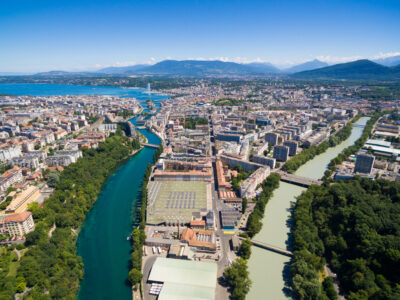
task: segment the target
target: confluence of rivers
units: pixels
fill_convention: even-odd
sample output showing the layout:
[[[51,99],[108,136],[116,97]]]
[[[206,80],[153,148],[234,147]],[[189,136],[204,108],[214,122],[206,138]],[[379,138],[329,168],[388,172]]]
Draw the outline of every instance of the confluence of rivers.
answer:
[[[252,255],[249,260],[249,269],[252,286],[246,299],[251,300],[269,299],[275,300],[291,298],[288,287],[290,283],[290,257],[286,256],[252,246]],[[267,243],[278,247],[290,250],[291,218],[292,206],[295,202],[297,197],[306,189],[298,186],[283,182],[280,182],[279,188],[275,190],[273,196],[268,203],[266,207],[262,230],[254,237],[254,240]],[[319,155],[302,166],[294,173],[297,175],[317,179],[322,177],[330,160],[337,156],[342,150],[351,145],[362,135],[363,128],[357,127],[353,127],[351,136],[340,144],[327,150],[326,152]],[[365,125],[369,118],[363,117],[353,124],[360,125]]]
[[[107,299],[132,299],[131,287],[127,280],[130,262],[130,242],[126,240],[132,229],[132,209],[141,197],[141,185],[145,169],[149,163],[153,163],[153,155],[156,149],[144,148],[116,171],[107,181],[96,203],[87,216],[78,238],[78,254],[82,256],[85,267],[85,275],[78,296],[78,300]],[[249,263],[250,277],[253,283],[247,299],[251,300],[268,299],[275,300],[291,298],[287,286],[290,282],[290,258],[285,256],[256,247],[252,247],[252,253]],[[305,188],[282,182],[267,205],[262,230],[253,239],[290,250],[291,206]],[[52,84],[0,84],[0,94],[43,96],[62,95],[107,95],[131,97],[136,97],[144,106],[147,95],[141,89],[128,89],[113,87],[101,87]],[[317,156],[299,168],[295,174],[315,179],[321,178],[330,160],[335,157],[345,148],[353,144],[361,136],[363,128],[353,127],[351,136],[336,147],[330,148],[324,153]],[[159,144],[160,140],[156,135],[146,130],[138,130],[145,135],[151,144]],[[157,106],[167,96],[157,95],[151,95]],[[363,117],[354,124],[365,125],[369,118]],[[135,119],[130,120],[135,124]]]

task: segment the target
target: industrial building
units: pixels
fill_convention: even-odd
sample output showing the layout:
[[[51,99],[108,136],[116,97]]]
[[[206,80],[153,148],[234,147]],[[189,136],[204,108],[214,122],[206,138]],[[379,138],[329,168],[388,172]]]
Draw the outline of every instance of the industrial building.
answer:
[[[225,207],[221,209],[220,213],[222,226],[225,234],[234,234],[234,230],[235,226],[240,218],[241,215],[239,211],[231,207]]]
[[[189,224],[192,219],[194,214],[204,210],[206,211],[212,209],[211,184],[201,181],[155,181],[153,182],[149,182],[148,187],[147,216],[147,223],[152,225],[163,224]]]
[[[152,286],[150,289],[151,294],[158,296],[158,300],[183,300],[187,299],[208,300],[214,300],[217,280],[217,263],[184,260],[171,258],[157,257],[151,269],[148,281]]]

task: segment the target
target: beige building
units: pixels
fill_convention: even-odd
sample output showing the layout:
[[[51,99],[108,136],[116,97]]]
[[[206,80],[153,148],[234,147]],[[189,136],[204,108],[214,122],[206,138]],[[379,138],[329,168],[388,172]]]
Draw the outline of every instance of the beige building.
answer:
[[[14,237],[21,237],[30,232],[34,230],[34,222],[32,217],[32,213],[28,211],[17,214],[2,216],[0,216],[0,234],[7,234]]]
[[[29,204],[36,200],[39,196],[40,195],[40,191],[38,187],[34,186],[29,186],[27,189],[18,194],[17,194],[16,198],[12,200],[10,204],[7,206],[6,211],[7,214],[17,214],[26,211]]]

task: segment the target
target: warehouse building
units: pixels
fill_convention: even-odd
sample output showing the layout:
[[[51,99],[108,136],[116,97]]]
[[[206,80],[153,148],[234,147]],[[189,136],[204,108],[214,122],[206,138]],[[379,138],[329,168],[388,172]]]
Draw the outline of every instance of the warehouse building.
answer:
[[[148,284],[151,284],[150,291],[150,295],[158,296],[158,300],[168,300],[172,299],[177,300],[185,300],[189,299],[204,300],[214,300],[215,296],[217,279],[217,263],[204,262],[176,259],[171,258],[157,257],[157,258],[153,265],[148,278]]]

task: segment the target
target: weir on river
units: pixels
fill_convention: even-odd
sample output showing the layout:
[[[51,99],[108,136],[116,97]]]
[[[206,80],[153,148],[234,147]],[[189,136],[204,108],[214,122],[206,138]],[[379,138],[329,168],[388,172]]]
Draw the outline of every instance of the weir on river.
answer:
[[[290,298],[290,257],[279,253],[253,246],[251,256],[249,260],[249,269],[252,286],[249,293],[246,298],[252,300],[266,299],[277,300]],[[278,189],[274,191],[274,194],[266,206],[262,229],[253,239],[259,242],[274,247],[284,249],[291,251],[290,233],[292,225],[291,215],[297,196],[303,192],[306,188],[281,181]],[[295,175],[314,180],[317,180],[322,177],[330,160],[337,156],[343,149],[353,144],[362,135],[363,129],[369,118],[363,117],[354,124],[351,135],[347,140],[319,155],[302,166],[295,173]]]

